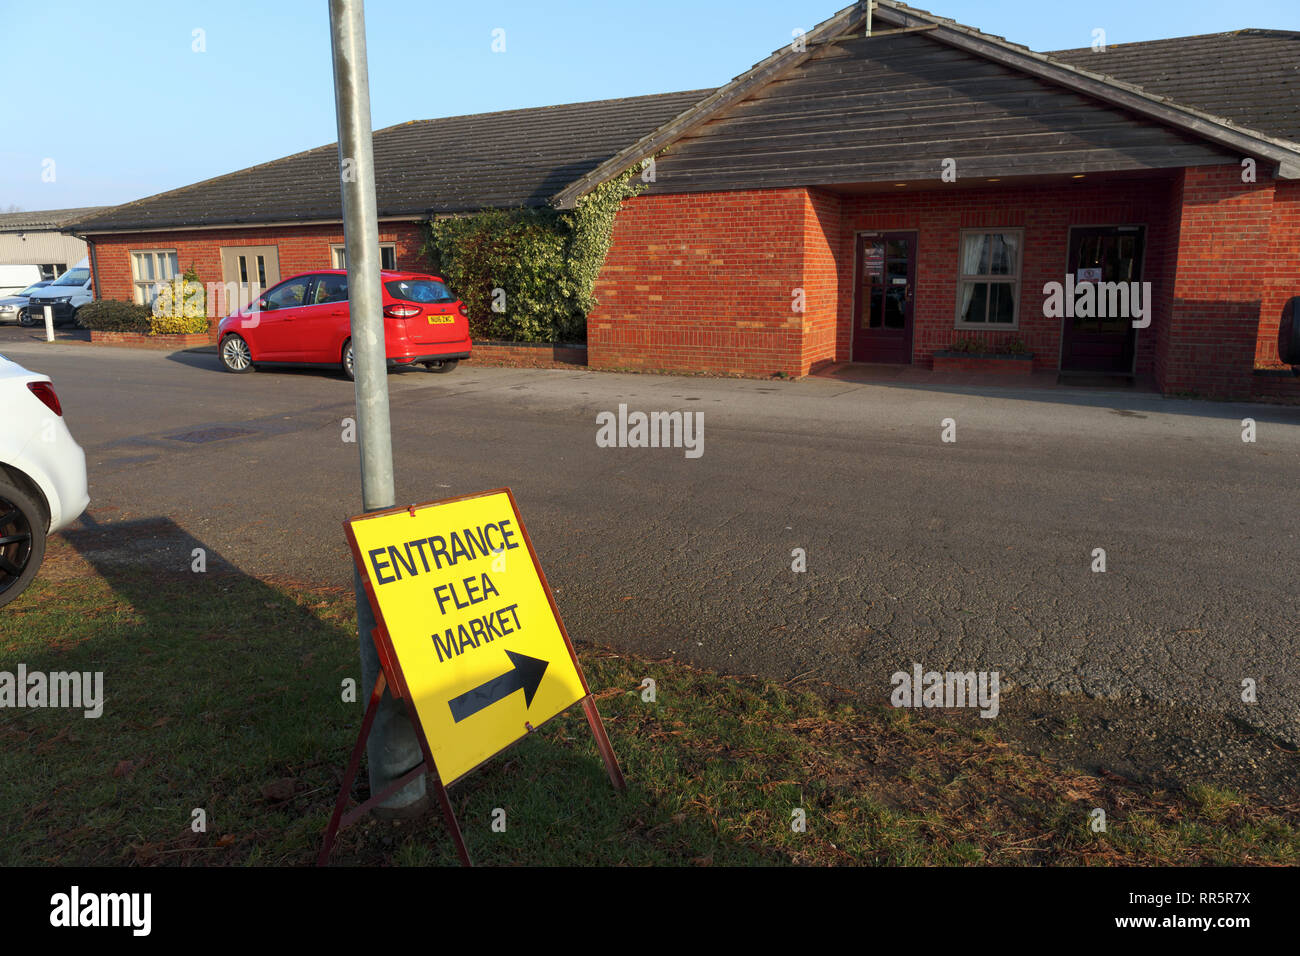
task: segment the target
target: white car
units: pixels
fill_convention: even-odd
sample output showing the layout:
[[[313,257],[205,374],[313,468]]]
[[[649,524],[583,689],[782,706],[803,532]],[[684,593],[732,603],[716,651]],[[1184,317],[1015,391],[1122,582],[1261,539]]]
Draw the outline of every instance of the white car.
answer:
[[[45,306],[51,306],[53,325],[60,325],[74,321],[78,309],[94,300],[92,273],[86,258],[65,272],[49,285],[33,292],[24,311],[19,316],[20,324],[28,326],[43,324],[43,311]]]
[[[72,436],[62,416],[61,406],[48,376],[34,373],[0,355],[0,451],[0,607],[15,599],[35,577],[44,556],[46,537],[76,521],[89,503],[85,454]]]
[[[30,297],[39,289],[50,285],[53,280],[42,280],[18,292],[0,298],[0,322],[12,321],[24,324],[31,324],[24,321],[25,316]]]

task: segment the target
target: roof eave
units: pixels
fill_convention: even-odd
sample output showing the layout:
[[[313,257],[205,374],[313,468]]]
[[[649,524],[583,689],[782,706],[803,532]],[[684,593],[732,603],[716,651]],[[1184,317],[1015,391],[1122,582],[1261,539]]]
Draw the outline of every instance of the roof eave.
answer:
[[[874,17],[895,27],[907,29],[927,28],[927,34],[937,40],[1190,133],[1217,145],[1276,163],[1275,176],[1280,179],[1300,179],[1300,144],[1241,127],[1222,117],[1181,105],[1128,83],[1051,59],[1047,56],[949,20],[885,0],[876,0]],[[696,105],[578,179],[551,198],[557,208],[571,208],[581,196],[666,147],[731,104],[782,75],[812,56],[817,43],[865,22],[861,3],[854,3],[808,32],[804,51],[796,52],[792,45],[782,48]]]
[[[570,184],[551,198],[551,205],[561,209],[572,208],[581,197],[597,186],[620,174],[637,162],[644,161],[722,109],[802,63],[812,55],[817,42],[851,27],[857,20],[864,20],[860,2],[843,9],[808,32],[804,38],[804,50],[796,51],[793,42],[781,48],[667,123],[643,137]]]

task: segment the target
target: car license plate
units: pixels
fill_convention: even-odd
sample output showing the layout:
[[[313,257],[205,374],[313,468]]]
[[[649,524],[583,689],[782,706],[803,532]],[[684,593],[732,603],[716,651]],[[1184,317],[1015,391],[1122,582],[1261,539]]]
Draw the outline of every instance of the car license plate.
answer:
[[[432,315],[427,318],[430,325],[443,324],[451,324],[455,322],[455,317],[451,315]]]

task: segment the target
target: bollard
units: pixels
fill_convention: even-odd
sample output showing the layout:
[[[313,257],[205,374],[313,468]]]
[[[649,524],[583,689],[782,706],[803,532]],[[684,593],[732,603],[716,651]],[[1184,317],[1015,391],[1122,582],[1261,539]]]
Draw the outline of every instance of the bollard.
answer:
[[[44,308],[44,314],[46,333],[46,341],[51,342],[55,341],[52,311],[52,307],[47,304]]]

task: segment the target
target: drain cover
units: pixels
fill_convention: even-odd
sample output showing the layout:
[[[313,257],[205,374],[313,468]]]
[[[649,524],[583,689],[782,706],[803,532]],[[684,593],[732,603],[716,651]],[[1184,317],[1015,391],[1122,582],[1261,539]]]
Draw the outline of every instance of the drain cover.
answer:
[[[218,426],[175,435],[167,436],[170,440],[192,443],[206,443],[231,438],[257,434],[252,430],[239,428]]]

